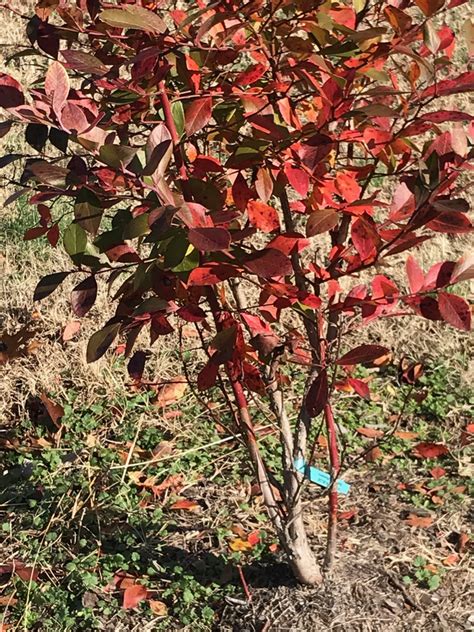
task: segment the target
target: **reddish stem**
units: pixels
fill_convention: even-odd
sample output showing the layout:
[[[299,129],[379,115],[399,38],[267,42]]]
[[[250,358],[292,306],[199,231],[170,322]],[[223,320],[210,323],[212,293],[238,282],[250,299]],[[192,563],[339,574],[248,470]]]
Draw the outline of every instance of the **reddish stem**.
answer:
[[[331,405],[328,403],[325,407],[324,412],[328,437],[328,443],[331,471],[331,480],[332,486],[329,497],[328,536],[325,563],[326,567],[330,570],[333,566],[337,542],[337,514],[338,504],[337,479],[340,469],[340,459],[337,440],[337,430]]]
[[[252,600],[252,596],[249,589],[247,582],[245,578],[243,570],[241,566],[242,565],[237,565],[237,567],[239,574],[242,586],[248,602],[250,603]]]

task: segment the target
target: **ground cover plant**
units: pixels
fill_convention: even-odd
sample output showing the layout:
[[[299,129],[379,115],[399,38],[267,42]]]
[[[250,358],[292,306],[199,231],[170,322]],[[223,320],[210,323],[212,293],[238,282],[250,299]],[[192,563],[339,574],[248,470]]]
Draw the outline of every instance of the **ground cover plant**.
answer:
[[[75,267],[46,276],[36,288],[35,299],[47,298],[68,276],[81,275],[70,296],[76,316],[85,316],[96,300],[98,282],[107,282],[118,303],[116,314],[89,340],[88,361],[97,360],[119,338],[129,359],[128,370],[137,390],[151,387],[144,378],[146,353],[132,350],[143,329],[150,327],[151,342],[195,324],[204,354],[184,376],[204,404],[218,387],[227,404],[227,428],[244,438],[268,512],[295,576],[304,583],[319,583],[321,573],[306,538],[301,492],[305,475],[321,442],[327,446],[330,464],[329,518],[326,566],[332,565],[336,547],[337,506],[342,444],[344,465],[356,465],[332,404],[337,392],[351,392],[370,401],[370,380],[355,365],[385,366],[391,362],[390,349],[378,344],[361,344],[365,326],[379,318],[406,317],[411,313],[468,331],[471,311],[457,284],[473,277],[472,257],[440,262],[424,273],[411,254],[407,259],[407,283],[400,286],[390,276],[390,260],[428,240],[434,233],[465,234],[471,231],[463,180],[457,184],[470,156],[471,115],[458,109],[436,109],[439,98],[472,90],[472,73],[448,76],[454,40],[450,27],[438,25],[448,7],[423,3],[398,7],[286,4],[235,6],[202,4],[196,12],[123,3],[118,7],[93,3],[77,7],[41,2],[28,28],[36,52],[51,60],[28,105],[17,81],[4,75],[0,101],[11,117],[26,124],[26,139],[35,153],[6,155],[4,165],[26,158],[18,192],[35,191],[30,201],[38,210],[38,225],[27,230],[26,239],[47,239],[55,247],[61,236]],[[365,436],[375,440],[364,452],[376,458],[379,442],[395,434],[423,369],[419,362],[402,360],[398,371],[405,399],[389,432],[365,429]],[[248,413],[252,394],[267,400],[281,431],[269,454],[259,446],[256,418]],[[290,422],[286,403],[292,376],[300,378],[299,414]],[[441,442],[423,442],[418,452],[441,456],[447,448]],[[415,571],[429,583],[431,569],[421,571]],[[455,124],[455,132],[444,130],[445,123]]]

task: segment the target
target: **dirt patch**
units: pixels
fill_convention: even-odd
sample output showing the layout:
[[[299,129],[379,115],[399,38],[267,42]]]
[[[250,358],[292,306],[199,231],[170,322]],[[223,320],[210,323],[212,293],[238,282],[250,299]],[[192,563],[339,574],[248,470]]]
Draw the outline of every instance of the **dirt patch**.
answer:
[[[358,510],[357,519],[349,524],[343,520],[340,535],[339,557],[331,577],[319,588],[309,588],[295,585],[285,566],[262,569],[248,569],[245,574],[252,594],[251,604],[227,603],[216,630],[238,632],[324,631],[329,630],[349,632],[430,631],[449,632],[472,629],[474,618],[471,599],[473,574],[467,558],[449,571],[439,589],[433,592],[415,583],[405,584],[403,578],[409,576],[415,559],[422,556],[443,573],[447,569],[442,564],[456,551],[456,534],[469,526],[469,508],[436,517],[428,529],[412,527],[403,518],[417,509],[400,501],[395,479],[389,482],[381,472],[369,483],[362,477],[352,486],[351,497],[356,500]],[[321,528],[319,508],[323,511],[319,501],[313,504],[313,528]],[[324,533],[320,533],[312,542],[322,558]]]

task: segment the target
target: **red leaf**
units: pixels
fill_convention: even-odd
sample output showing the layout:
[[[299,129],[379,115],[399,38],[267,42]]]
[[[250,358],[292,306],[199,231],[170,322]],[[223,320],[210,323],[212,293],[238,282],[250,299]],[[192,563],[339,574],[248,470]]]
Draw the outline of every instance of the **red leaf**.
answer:
[[[388,354],[389,350],[383,346],[377,345],[361,345],[348,352],[336,361],[336,364],[345,366],[348,365],[353,365],[362,363],[371,362]]]
[[[245,267],[251,272],[262,278],[269,278],[283,276],[290,274],[292,271],[292,267],[290,259],[281,252],[272,248],[267,248],[251,256],[245,262]]]
[[[362,190],[352,173],[344,172],[339,171],[336,176],[336,183],[335,181],[336,188],[344,200],[349,203],[352,203],[360,199],[360,195]]]
[[[236,178],[232,186],[232,196],[235,204],[238,209],[243,212],[246,208],[249,201],[252,197],[252,192],[244,178],[240,172]]]
[[[244,71],[238,74],[235,78],[234,82],[236,86],[249,85],[253,84],[261,78],[264,74],[266,72],[267,66],[263,64],[259,63],[255,65],[248,68]]]
[[[137,607],[139,603],[147,598],[147,590],[145,586],[139,584],[135,584],[126,588],[123,595],[123,609],[132,609]]]
[[[94,304],[97,296],[97,283],[94,276],[91,275],[78,284],[72,291],[71,296],[71,305],[74,312],[77,316],[81,317],[88,313]]]
[[[206,286],[215,285],[220,282],[236,276],[238,275],[238,269],[230,264],[218,263],[210,263],[192,270],[188,278],[188,287],[195,286]]]
[[[446,471],[444,468],[440,467],[435,467],[430,470],[430,472],[431,476],[435,479],[443,478],[442,477],[446,475]]]
[[[131,378],[136,381],[140,382],[143,376],[145,366],[146,358],[146,353],[143,351],[136,351],[131,358],[128,363],[127,367],[127,371]]]
[[[310,237],[330,231],[338,224],[339,218],[339,214],[333,209],[324,209],[313,212],[308,218],[306,226],[306,235]]]
[[[68,75],[63,65],[57,61],[53,61],[49,67],[45,79],[45,91],[47,96],[51,99],[53,110],[60,121],[61,111],[68,97],[70,86]]]
[[[14,566],[13,570],[16,575],[26,582],[37,581],[39,574],[39,570],[33,567],[26,566],[21,562],[14,562]]]
[[[197,379],[197,385],[199,390],[206,390],[210,388],[215,385],[219,369],[217,364],[208,361],[208,362],[199,373]]]
[[[201,130],[210,120],[212,113],[212,97],[208,96],[200,99],[193,100],[190,105],[186,108],[185,117],[185,130],[187,135],[190,136]]]
[[[287,256],[294,252],[300,252],[309,246],[310,242],[298,233],[284,233],[286,234],[281,234],[271,240],[267,245],[268,248],[272,248],[278,250]]]
[[[444,292],[440,292],[438,296],[438,304],[440,313],[443,319],[449,324],[458,329],[465,331],[470,331],[471,325],[471,311],[469,305],[465,299],[456,295]]]
[[[228,250],[231,240],[231,235],[226,229],[213,227],[211,228],[194,228],[190,230],[188,234],[189,240],[200,252],[208,252]]]
[[[409,255],[407,259],[406,264],[406,270],[408,278],[411,293],[417,293],[423,287],[424,283],[424,274],[422,270],[416,261],[413,256]]]
[[[328,395],[329,391],[327,374],[326,370],[322,370],[318,375],[311,385],[306,396],[305,405],[309,416],[314,417],[318,416],[324,408],[328,400]]]
[[[4,73],[0,73],[0,107],[6,108],[6,109],[18,107],[24,104],[24,97],[21,85],[12,77]]]
[[[474,254],[467,254],[457,261],[453,270],[450,281],[451,283],[455,283],[474,278]]]
[[[196,511],[200,507],[197,502],[189,499],[180,499],[171,505],[170,509],[177,510]]]
[[[189,322],[200,322],[205,319],[206,315],[204,311],[197,305],[193,304],[189,304],[182,307],[177,311],[178,316],[185,320]]]
[[[424,100],[429,97],[436,96],[445,96],[460,93],[465,93],[474,91],[474,71],[469,71],[464,73],[463,73],[456,78],[439,81],[425,89],[419,96],[419,100]]]
[[[356,249],[360,256],[362,261],[364,261],[374,256],[377,251],[377,245],[379,241],[378,235],[374,227],[365,219],[359,216],[352,224],[351,233],[352,241]]]
[[[58,224],[54,224],[48,231],[46,236],[50,244],[53,248],[56,247],[57,244],[59,240],[60,234],[59,228]]]
[[[365,381],[358,379],[352,378],[348,378],[348,383],[351,388],[361,397],[367,400],[371,399],[369,386]]]
[[[442,212],[434,219],[427,223],[428,228],[436,232],[451,234],[463,234],[472,232],[473,228],[472,224],[468,218],[464,213],[452,211],[450,212]]]
[[[289,183],[298,194],[303,197],[307,196],[310,184],[309,176],[306,171],[301,168],[295,167],[289,163],[284,163],[284,172],[287,178]]]
[[[279,229],[280,227],[278,213],[276,209],[258,200],[250,200],[247,206],[247,210],[250,224],[263,231],[264,232],[269,233]]]
[[[23,240],[26,241],[36,239],[44,235],[48,232],[48,227],[46,226],[38,226],[29,229],[24,233]]]
[[[436,458],[447,454],[449,450],[444,444],[436,443],[425,442],[421,442],[413,448],[413,453],[420,458],[427,459],[432,458]]]
[[[260,531],[257,530],[250,532],[247,537],[247,540],[249,544],[253,547],[257,545],[260,541]]]

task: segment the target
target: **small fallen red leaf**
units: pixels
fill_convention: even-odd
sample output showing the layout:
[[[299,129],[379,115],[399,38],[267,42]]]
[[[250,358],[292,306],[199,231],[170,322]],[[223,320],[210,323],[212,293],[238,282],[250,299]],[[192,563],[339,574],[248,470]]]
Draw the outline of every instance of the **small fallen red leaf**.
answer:
[[[419,516],[415,514],[409,514],[406,520],[407,524],[414,527],[421,528],[426,528],[430,527],[433,523],[433,517],[429,516]]]
[[[464,532],[461,532],[457,543],[457,551],[461,554],[463,554],[470,540],[470,535]]]
[[[424,459],[435,458],[442,456],[448,453],[449,451],[447,446],[443,444],[439,443],[422,442],[416,445],[413,449],[413,453],[417,456]]]
[[[247,537],[247,540],[249,544],[253,547],[257,545],[259,543],[260,539],[260,532],[257,530],[250,532]]]
[[[268,548],[270,552],[275,553],[279,550],[279,546],[278,543],[273,543],[269,545]]]
[[[356,429],[358,433],[368,438],[379,438],[383,436],[384,432],[375,428],[367,427],[360,427]]]
[[[147,590],[145,586],[139,584],[135,584],[126,588],[123,595],[123,609],[132,609],[136,607],[142,601],[146,599],[147,595]]]
[[[435,467],[430,470],[430,472],[431,476],[435,479],[437,479],[441,478],[446,474],[446,470],[443,468],[439,467]]]
[[[200,507],[198,503],[192,500],[188,499],[180,499],[171,505],[170,509],[175,510],[180,510],[195,511],[199,509]]]
[[[368,462],[374,462],[381,458],[383,455],[382,450],[378,447],[377,446],[372,448],[366,453],[364,459]]]
[[[470,423],[462,430],[461,435],[461,445],[464,446],[471,444],[474,440],[474,423]]]
[[[445,566],[452,566],[457,564],[459,560],[459,556],[457,553],[453,553],[449,555],[441,562]]]
[[[349,521],[353,519],[358,513],[358,508],[354,508],[346,511],[338,512],[337,516],[339,520],[345,520]]]

